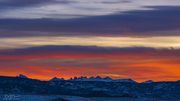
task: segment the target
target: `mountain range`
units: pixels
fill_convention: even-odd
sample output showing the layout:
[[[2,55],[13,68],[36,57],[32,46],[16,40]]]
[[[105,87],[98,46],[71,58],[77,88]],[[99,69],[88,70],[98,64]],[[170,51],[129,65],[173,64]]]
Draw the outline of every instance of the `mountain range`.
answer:
[[[108,77],[102,78],[98,76],[96,77],[89,77],[91,78],[83,77],[75,77],[68,80],[64,80],[63,78],[59,78],[55,77],[48,81],[43,81],[39,80],[31,79],[26,76],[21,74],[20,76],[14,77],[0,76],[0,94],[35,94],[42,95],[40,94],[51,95],[69,95],[78,96],[99,97],[153,97],[157,98],[176,99],[180,99],[180,81],[170,81],[154,82],[151,80],[149,80],[145,82],[139,83],[134,81],[130,79],[125,79],[113,80],[112,78]]]

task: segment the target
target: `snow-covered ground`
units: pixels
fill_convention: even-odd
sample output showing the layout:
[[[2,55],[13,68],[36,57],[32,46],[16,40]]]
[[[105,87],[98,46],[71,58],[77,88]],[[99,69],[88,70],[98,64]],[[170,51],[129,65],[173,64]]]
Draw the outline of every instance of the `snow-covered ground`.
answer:
[[[10,94],[6,94],[4,95],[0,95],[0,101],[49,101],[53,99],[57,98],[57,96],[50,96],[36,95],[20,95]]]
[[[180,101],[180,100],[162,100],[158,99],[146,98],[117,98],[119,97],[111,98],[113,97],[109,98],[97,97],[99,98],[91,98],[90,97],[91,101]]]
[[[72,96],[60,95],[52,96],[38,95],[17,95],[11,94],[8,94],[4,95],[0,95],[0,101],[56,101],[56,99],[60,98],[64,99],[68,101],[93,101],[88,98],[85,98],[76,96]]]
[[[61,98],[66,100],[69,101],[173,101],[171,100],[161,100],[157,99],[143,98],[122,98],[114,97],[116,98],[108,97],[95,97],[87,98],[75,96],[68,96],[62,95],[52,96],[36,95],[0,95],[0,101],[56,101],[55,99]],[[180,101],[178,100],[172,100],[175,101]],[[59,101],[58,99],[57,101]]]

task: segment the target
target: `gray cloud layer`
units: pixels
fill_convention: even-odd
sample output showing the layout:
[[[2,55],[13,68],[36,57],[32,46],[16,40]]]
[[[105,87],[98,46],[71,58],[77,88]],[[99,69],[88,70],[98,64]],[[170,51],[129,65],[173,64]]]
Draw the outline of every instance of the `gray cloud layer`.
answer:
[[[14,8],[20,8],[33,6],[36,7],[34,6],[44,5],[42,4],[46,5],[44,4],[59,3],[65,4],[69,3],[69,0],[1,0],[0,3],[0,7],[2,11],[2,9],[6,10],[4,9]],[[14,9],[10,9],[12,10]]]
[[[130,35],[137,36],[166,35],[179,35],[180,33],[180,12],[180,6],[174,6],[176,7],[168,6],[157,6],[153,7],[149,7],[147,8],[152,8],[156,10],[141,10],[129,11],[125,12],[122,14],[116,14],[100,16],[89,17],[72,19],[0,19],[0,37],[16,37],[23,36],[42,36],[63,35],[69,35],[73,36],[82,35],[102,35],[100,36],[107,35]]]
[[[142,10],[150,10],[150,8],[145,7],[148,6],[180,6],[180,1],[178,0],[168,1],[170,0],[151,0],[147,1],[141,0],[1,0],[0,3],[1,13],[0,18],[16,18],[20,19],[21,18],[26,19],[49,18],[67,19],[72,18],[76,18],[90,16],[111,15],[109,14],[121,13],[125,11]]]
[[[61,36],[63,35],[68,36],[88,35],[112,36],[116,35],[119,36],[138,36],[171,35],[179,35],[180,31],[180,0],[151,0],[147,1],[141,0],[0,0],[0,37],[9,37],[32,36],[50,36],[54,35]]]
[[[20,55],[37,54],[44,53],[48,53],[65,52],[69,52],[86,53],[97,53],[102,54],[115,53],[132,52],[136,53],[136,52],[140,53],[147,52],[164,51],[162,50],[167,51],[171,51],[171,49],[157,49],[145,47],[137,47],[121,48],[105,47],[89,46],[70,46],[66,45],[62,46],[52,45],[47,45],[49,46],[44,46],[32,47],[20,49],[15,49],[11,51],[3,50],[0,51],[0,55],[3,56],[4,54],[4,56],[8,55],[6,56]],[[175,51],[179,51],[179,49],[175,49],[177,50],[172,50]]]

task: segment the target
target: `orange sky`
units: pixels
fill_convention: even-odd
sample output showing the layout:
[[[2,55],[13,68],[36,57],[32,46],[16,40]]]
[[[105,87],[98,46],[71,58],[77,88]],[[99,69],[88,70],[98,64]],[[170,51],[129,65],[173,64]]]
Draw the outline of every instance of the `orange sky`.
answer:
[[[154,51],[123,51],[102,53],[94,52],[81,52],[75,51],[77,52],[69,51],[56,52],[34,53],[28,54],[8,55],[0,54],[0,69],[1,67],[0,75],[4,75],[13,76],[20,74],[24,74],[31,78],[34,78],[43,80],[47,80],[55,76],[59,77],[63,77],[67,79],[74,76],[98,76],[96,75],[105,76],[109,76],[116,79],[121,78],[131,78],[139,82],[151,79],[155,81],[172,81],[180,79],[180,50],[158,50]]]
[[[26,0],[4,0],[0,0],[0,75],[7,76],[15,76],[20,74],[24,74],[31,78],[44,80],[48,80],[54,77],[62,77],[66,79],[76,76],[109,76],[115,79],[126,78],[130,78],[139,82],[147,80],[164,81],[180,80],[180,4],[180,0],[101,0]]]

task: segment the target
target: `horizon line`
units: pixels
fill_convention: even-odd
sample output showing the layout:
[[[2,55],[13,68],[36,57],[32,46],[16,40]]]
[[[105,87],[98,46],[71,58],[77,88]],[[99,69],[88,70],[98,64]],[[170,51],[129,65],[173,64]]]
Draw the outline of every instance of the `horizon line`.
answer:
[[[93,78],[100,77],[102,79],[108,77],[112,79],[112,81],[119,80],[131,80],[135,82],[136,83],[143,83],[147,81],[152,81],[153,83],[158,82],[176,82],[180,81],[180,79],[174,80],[163,80],[161,81],[157,80],[159,81],[155,80],[155,81],[151,79],[148,79],[140,82],[140,81],[129,78],[123,78],[115,79],[108,76],[103,77],[101,76],[92,76],[88,77],[89,76],[78,76],[70,77],[69,79],[65,79],[62,77],[57,77],[55,76],[50,79],[46,80],[35,78],[28,77],[26,76],[26,78],[18,77],[21,75],[25,76],[26,75],[20,74],[19,75],[13,76],[0,75],[0,77],[16,78],[27,79],[35,80],[42,81],[47,81],[47,82],[53,79],[53,78],[62,79],[62,81],[71,81],[75,79],[76,78],[87,77],[88,80],[90,77],[91,77],[95,77]]]

